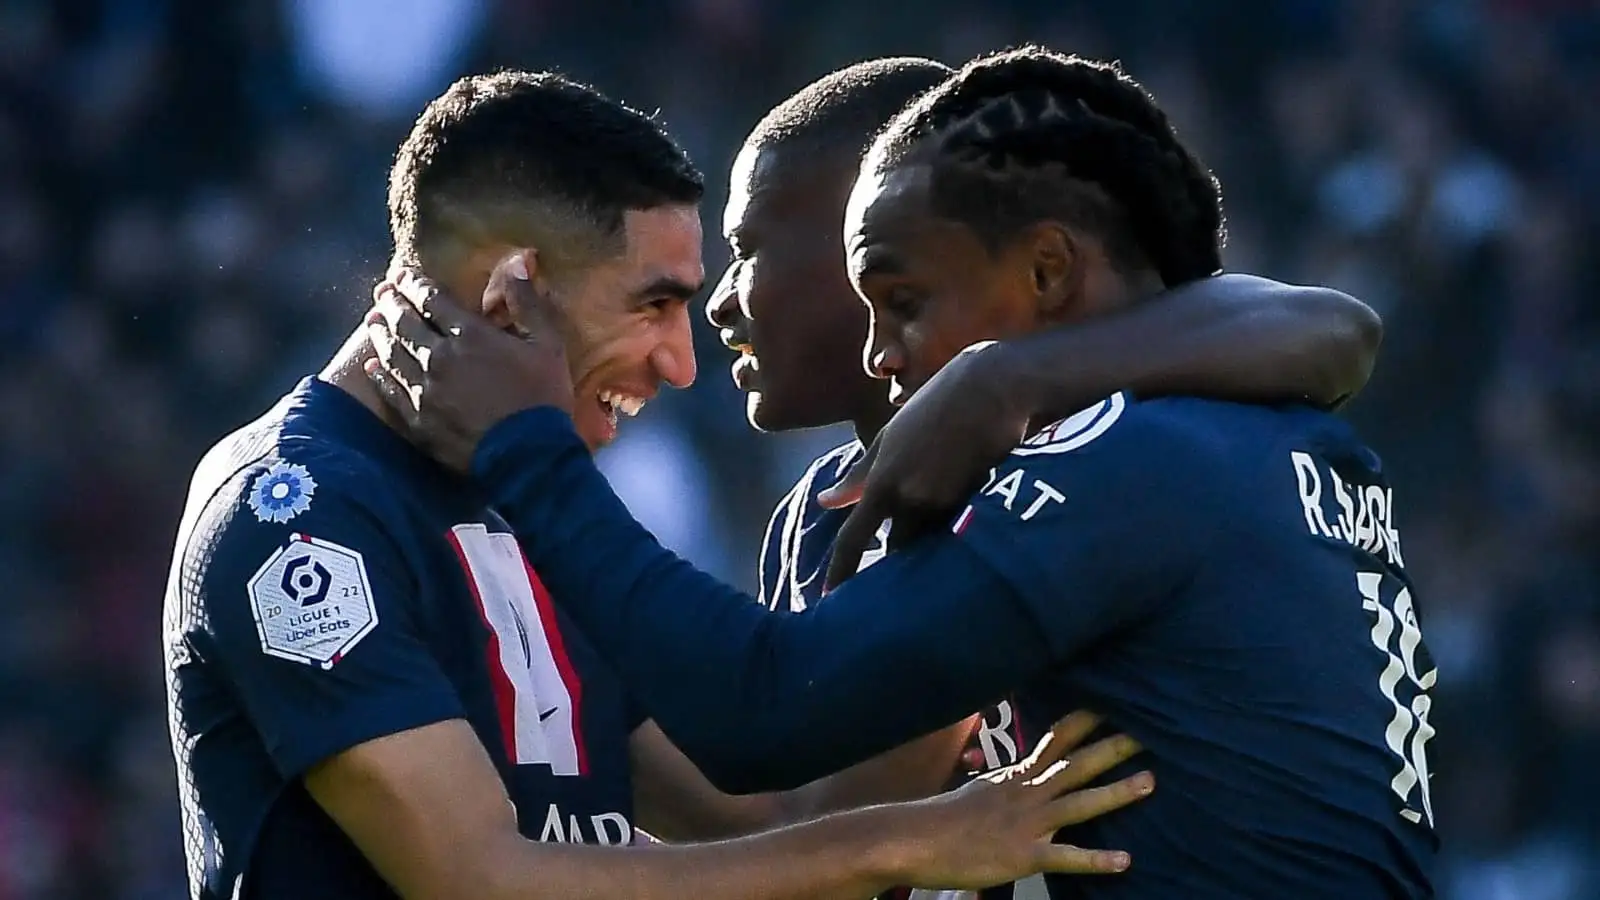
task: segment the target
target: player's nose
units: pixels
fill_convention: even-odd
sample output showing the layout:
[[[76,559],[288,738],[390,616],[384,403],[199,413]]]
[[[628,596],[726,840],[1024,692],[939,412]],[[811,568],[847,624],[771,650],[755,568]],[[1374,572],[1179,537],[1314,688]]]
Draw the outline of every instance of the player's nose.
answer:
[[[742,317],[737,288],[737,263],[730,263],[708,297],[705,306],[705,315],[708,322],[716,329],[734,328]]]
[[[866,361],[866,371],[871,377],[879,379],[887,379],[893,377],[900,372],[904,365],[903,355],[896,347],[888,346],[872,352],[870,356]]]
[[[687,304],[678,307],[664,325],[665,331],[660,342],[651,354],[651,363],[660,379],[677,388],[686,388],[692,384],[697,374],[697,369]]]
[[[863,349],[862,366],[870,377],[881,379],[891,378],[904,367],[904,354],[897,343],[889,338],[874,316],[870,324],[868,337]]]

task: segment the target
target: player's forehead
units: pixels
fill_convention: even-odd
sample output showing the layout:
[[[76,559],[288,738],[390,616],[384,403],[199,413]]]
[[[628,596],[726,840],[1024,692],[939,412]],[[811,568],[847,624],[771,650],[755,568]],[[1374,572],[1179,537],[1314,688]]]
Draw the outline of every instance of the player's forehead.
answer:
[[[746,142],[736,158],[730,175],[729,196],[723,212],[722,229],[724,236],[734,241],[754,233],[816,229],[819,216],[831,219],[831,226],[837,230],[840,200],[855,176],[855,158],[825,147],[818,148],[797,140],[775,141]]]
[[[787,167],[782,150],[770,141],[753,140],[745,143],[741,148],[731,168],[728,199],[723,211],[722,234],[730,240],[737,240],[746,230],[756,226],[763,220],[773,218],[771,213],[783,185]]]
[[[677,284],[696,291],[703,284],[705,273],[702,257],[703,236],[699,207],[695,205],[668,205],[645,210],[628,210],[624,217],[626,249],[619,263],[624,279],[643,285],[656,282]]]
[[[927,201],[932,170],[927,165],[889,168],[867,167],[862,170],[853,187],[845,211],[845,230],[847,253],[852,258],[881,245],[903,245],[926,233],[932,224]]]

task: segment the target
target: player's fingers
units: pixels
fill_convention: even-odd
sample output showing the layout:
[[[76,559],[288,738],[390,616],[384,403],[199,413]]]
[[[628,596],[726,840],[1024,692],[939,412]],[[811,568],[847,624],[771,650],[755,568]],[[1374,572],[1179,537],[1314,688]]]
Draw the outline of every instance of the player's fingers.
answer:
[[[398,294],[392,290],[380,295],[368,317],[368,323],[382,322],[399,348],[417,358],[425,371],[432,354],[446,339],[432,328],[413,307],[399,299]]]
[[[1050,843],[1040,845],[1036,868],[1041,871],[1066,874],[1116,874],[1127,870],[1131,864],[1131,857],[1123,851],[1091,850],[1068,845]]]
[[[1035,746],[1035,753],[1040,752],[1040,745],[1046,742],[1064,752],[1069,751],[1079,745],[1102,724],[1103,718],[1091,711],[1080,709],[1068,714],[1055,722],[1048,733]]]
[[[856,574],[860,566],[860,561],[870,543],[875,537],[883,518],[871,502],[863,502],[856,505],[851,511],[837,533],[831,552],[831,557],[824,584],[824,592],[831,591]]]
[[[368,321],[366,328],[379,364],[408,392],[420,392],[426,377],[422,363],[414,354],[404,351],[385,321]]]
[[[390,276],[399,297],[416,310],[427,323],[441,334],[450,335],[459,335],[463,329],[482,319],[471,315],[457,303],[452,301],[434,281],[415,269],[403,267],[390,272]]]
[[[1114,735],[1073,751],[1061,761],[1065,766],[1064,770],[1047,769],[1048,774],[1030,775],[1031,782],[1037,784],[1056,795],[1084,785],[1137,754],[1142,749],[1138,743],[1126,735]]]
[[[521,250],[502,260],[492,273],[485,294],[486,300],[494,296],[499,296],[511,312],[521,336],[533,340],[548,339],[560,346],[568,329],[566,315],[553,296],[543,294],[536,290],[530,278],[530,266],[534,264],[536,250]]]
[[[370,343],[378,360],[385,366],[389,365],[398,348],[394,333],[383,316],[375,310],[368,314],[364,326]]]
[[[1078,710],[1057,721],[1035,744],[1034,748],[1021,764],[1022,771],[1033,777],[1060,760],[1098,727],[1101,721],[1099,716],[1086,710]]]
[[[837,509],[852,505],[861,500],[867,483],[868,477],[877,459],[880,447],[880,438],[874,438],[873,442],[868,446],[860,459],[856,460],[843,477],[834,485],[818,494],[819,505],[826,509]]]
[[[411,427],[416,425],[419,417],[418,398],[415,392],[409,390],[375,359],[369,359],[364,366],[364,371],[376,388],[383,401]]]
[[[1155,786],[1154,775],[1149,772],[1142,772],[1110,784],[1082,790],[1073,791],[1055,799],[1046,808],[1046,820],[1053,830],[1087,821],[1139,801],[1153,793]]]

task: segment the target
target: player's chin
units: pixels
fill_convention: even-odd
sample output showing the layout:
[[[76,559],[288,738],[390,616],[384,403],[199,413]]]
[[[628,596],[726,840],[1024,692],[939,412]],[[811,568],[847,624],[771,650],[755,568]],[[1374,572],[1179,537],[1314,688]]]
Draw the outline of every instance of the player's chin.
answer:
[[[596,452],[614,441],[618,433],[618,422],[615,414],[598,406],[590,408],[580,403],[573,413],[574,426],[578,434],[588,447],[591,453]]]
[[[845,411],[827,408],[815,402],[801,402],[804,398],[791,398],[770,389],[770,384],[762,389],[748,392],[746,402],[746,418],[751,427],[761,432],[772,433],[823,427],[841,423],[849,419],[851,414]]]
[[[888,399],[891,405],[898,407],[905,405],[910,400],[926,381],[926,377],[916,376],[902,373],[896,375],[889,380],[888,389]]]
[[[751,390],[746,392],[746,420],[753,429],[764,432],[784,431],[784,423],[781,415],[774,411],[773,405],[763,390]]]

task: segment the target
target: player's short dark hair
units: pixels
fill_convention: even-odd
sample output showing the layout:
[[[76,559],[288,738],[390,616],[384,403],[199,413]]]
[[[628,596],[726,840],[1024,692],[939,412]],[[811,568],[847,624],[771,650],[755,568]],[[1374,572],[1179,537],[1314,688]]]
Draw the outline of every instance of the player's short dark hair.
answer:
[[[858,160],[873,136],[912,100],[951,76],[955,70],[935,60],[912,57],[891,57],[861,61],[828,74],[804,87],[768,112],[755,127],[745,142],[746,147],[777,148],[834,162],[843,154]]]
[[[626,211],[700,202],[704,180],[684,151],[653,118],[612,99],[591,87],[550,72],[504,71],[460,79],[424,109],[398,152],[390,174],[388,206],[397,255],[421,262],[447,239],[470,244],[486,238],[536,246],[535,239],[572,239],[616,250]],[[561,247],[540,246],[541,251],[563,252]]]
[[[1152,95],[1115,65],[1028,46],[976,59],[904,110],[877,139],[872,152],[877,166],[926,161],[932,165],[932,198],[937,213],[970,226],[992,249],[1024,227],[1051,217],[1090,228],[1106,240],[1114,265],[1153,267],[1170,287],[1220,270],[1224,220],[1218,182],[1177,135]]]

